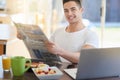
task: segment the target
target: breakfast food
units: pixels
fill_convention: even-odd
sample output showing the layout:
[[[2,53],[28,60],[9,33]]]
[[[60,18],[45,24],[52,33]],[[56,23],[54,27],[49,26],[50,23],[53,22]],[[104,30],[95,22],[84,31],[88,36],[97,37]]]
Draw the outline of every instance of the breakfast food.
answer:
[[[45,64],[39,64],[37,68],[35,68],[35,70],[36,74],[41,75],[42,75],[55,74],[56,72],[56,71],[50,68],[49,65]]]
[[[32,62],[31,67],[33,68],[37,68],[39,64],[43,64],[43,62]]]

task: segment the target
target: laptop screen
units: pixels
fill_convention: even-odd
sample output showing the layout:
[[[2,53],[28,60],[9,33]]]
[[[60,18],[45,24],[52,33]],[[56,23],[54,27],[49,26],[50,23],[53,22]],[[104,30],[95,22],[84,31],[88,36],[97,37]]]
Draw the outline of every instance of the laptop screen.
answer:
[[[78,65],[78,68],[76,78],[77,80],[80,79],[86,79],[101,78],[112,77],[116,77],[120,75],[120,48],[98,48],[96,49],[85,49],[81,50],[81,53]]]

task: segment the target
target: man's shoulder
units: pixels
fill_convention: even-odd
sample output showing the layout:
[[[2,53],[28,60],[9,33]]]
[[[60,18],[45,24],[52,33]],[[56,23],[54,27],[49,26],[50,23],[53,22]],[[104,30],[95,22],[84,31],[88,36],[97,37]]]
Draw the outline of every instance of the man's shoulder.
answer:
[[[60,27],[56,29],[52,34],[52,36],[56,36],[60,35],[64,33],[65,27]]]
[[[92,29],[87,27],[85,28],[85,32],[90,33],[96,33],[96,29]]]
[[[55,32],[59,32],[64,31],[66,27],[60,27],[56,29]]]

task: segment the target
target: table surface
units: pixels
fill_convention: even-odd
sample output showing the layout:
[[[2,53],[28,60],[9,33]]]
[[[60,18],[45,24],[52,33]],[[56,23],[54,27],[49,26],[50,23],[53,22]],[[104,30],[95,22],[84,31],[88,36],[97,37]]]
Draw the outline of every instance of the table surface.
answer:
[[[26,72],[24,72],[26,73],[22,76],[17,77],[13,76],[11,71],[5,72],[6,71],[0,72],[0,75],[3,75],[2,77],[0,76],[0,80],[39,80],[35,75],[31,69],[31,68]],[[66,63],[62,63],[62,66],[58,68],[63,72],[63,74],[60,79],[57,80],[74,80],[70,77],[65,73],[64,73],[63,69],[64,69],[69,65]]]
[[[1,74],[4,76],[0,77],[0,80],[39,80],[35,75],[31,69],[30,69],[26,72],[25,73],[23,76],[17,77],[13,76],[11,72],[3,72],[5,71],[1,72],[0,71],[0,76]],[[64,69],[68,67],[68,64],[66,63],[62,63],[62,66],[58,68],[63,72],[63,74],[60,79],[57,80],[73,80],[71,77],[66,74],[63,70]],[[103,79],[93,79],[96,80],[120,80],[120,78],[105,78]],[[93,80],[92,78],[91,80]]]

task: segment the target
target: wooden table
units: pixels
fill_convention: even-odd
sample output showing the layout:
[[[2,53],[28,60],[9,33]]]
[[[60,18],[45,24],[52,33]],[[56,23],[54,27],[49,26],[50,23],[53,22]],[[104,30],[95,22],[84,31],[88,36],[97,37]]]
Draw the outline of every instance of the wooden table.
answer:
[[[0,79],[1,80],[39,80],[32,71],[30,68],[23,76],[18,77],[14,77],[11,72],[3,72],[3,77],[1,78]],[[63,63],[61,67],[59,68],[63,73],[63,77],[62,75],[60,79],[57,80],[73,80],[71,77],[66,74],[63,70],[64,69],[69,65],[65,63]],[[120,80],[120,78],[105,78],[103,79],[93,79],[96,80]],[[2,72],[0,72],[0,76],[1,74]],[[92,78],[91,80],[93,80]]]
[[[18,77],[14,77],[12,74],[12,72],[3,72],[3,77],[1,78],[0,79],[1,80],[39,80],[35,75],[31,69],[30,69],[22,76]],[[63,69],[67,67],[68,64],[67,63],[63,63],[61,67],[59,68],[62,72],[63,70],[63,76],[58,80],[74,80],[66,74],[64,73]],[[0,72],[0,76],[1,74],[2,72]]]

